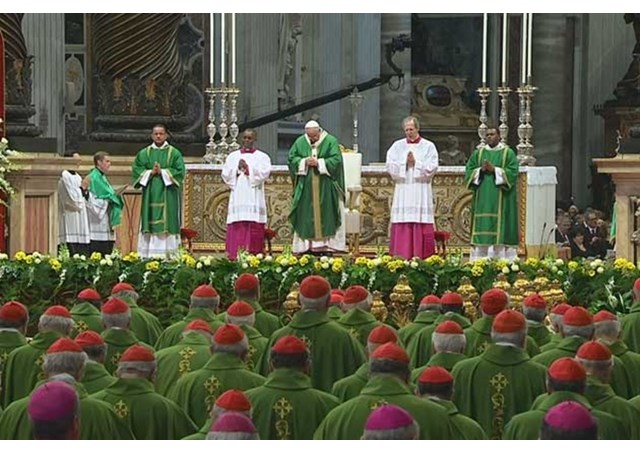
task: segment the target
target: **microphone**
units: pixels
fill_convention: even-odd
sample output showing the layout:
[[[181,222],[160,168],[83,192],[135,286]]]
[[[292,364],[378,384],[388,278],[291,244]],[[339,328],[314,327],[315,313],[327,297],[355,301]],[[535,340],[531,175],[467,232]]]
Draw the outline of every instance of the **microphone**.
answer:
[[[557,229],[556,225],[555,227],[551,228],[544,242],[543,243],[543,248],[541,248],[541,252],[543,250],[545,254],[551,240],[551,236],[554,234]],[[542,257],[540,257],[541,260],[544,256],[544,253]]]

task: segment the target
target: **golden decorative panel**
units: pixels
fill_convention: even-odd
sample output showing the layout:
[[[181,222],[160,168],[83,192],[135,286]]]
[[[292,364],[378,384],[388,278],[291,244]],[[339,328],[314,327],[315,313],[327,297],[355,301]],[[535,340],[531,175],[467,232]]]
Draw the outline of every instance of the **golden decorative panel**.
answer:
[[[199,233],[193,244],[194,252],[225,252],[226,221],[229,190],[222,180],[219,169],[192,169],[187,172],[184,188],[184,226],[195,230]],[[451,238],[448,243],[449,248],[469,249],[472,193],[467,190],[462,172],[444,171],[435,176],[433,186],[435,201],[436,229],[451,232]],[[390,211],[393,196],[394,184],[382,166],[379,171],[363,173],[362,182],[363,190],[360,201],[362,231],[360,241],[360,251],[374,253],[379,249],[388,250]],[[277,231],[277,237],[272,241],[273,251],[280,251],[292,242],[292,231],[288,219],[292,185],[289,173],[285,170],[272,171],[265,188],[266,203],[268,210],[268,227]],[[524,234],[526,226],[526,174],[521,173],[519,177],[519,206],[520,252],[524,252]]]

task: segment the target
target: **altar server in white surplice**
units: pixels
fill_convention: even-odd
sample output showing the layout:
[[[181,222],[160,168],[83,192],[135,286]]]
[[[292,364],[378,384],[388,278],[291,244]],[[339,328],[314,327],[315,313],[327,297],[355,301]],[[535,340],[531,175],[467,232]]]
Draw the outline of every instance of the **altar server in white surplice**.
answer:
[[[86,202],[85,195],[89,193],[82,188],[82,177],[74,170],[64,170],[58,182],[58,235],[59,245],[66,245],[71,255],[76,254],[87,254],[90,240],[89,222],[86,207]]]
[[[244,249],[254,254],[261,253],[264,247],[265,231],[267,220],[267,213],[264,189],[264,184],[271,172],[271,160],[267,154],[253,147],[258,134],[252,129],[246,129],[242,137],[243,145],[241,149],[233,152],[228,156],[222,170],[222,178],[231,190],[228,208],[226,242],[226,250],[230,259],[236,259],[239,250]]]
[[[386,168],[395,183],[393,202],[391,211],[390,254],[408,259],[414,257],[425,258],[435,253],[434,225],[434,206],[431,182],[438,168],[438,153],[434,143],[419,136],[419,123],[415,117],[410,116],[404,119],[402,124],[406,137],[393,143],[387,153]]]

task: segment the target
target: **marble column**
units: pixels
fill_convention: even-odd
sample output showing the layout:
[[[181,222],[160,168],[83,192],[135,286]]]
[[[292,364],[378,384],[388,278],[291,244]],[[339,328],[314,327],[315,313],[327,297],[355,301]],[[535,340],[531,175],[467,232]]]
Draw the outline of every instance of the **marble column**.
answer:
[[[22,26],[28,51],[34,57],[32,101],[35,107],[35,122],[40,128],[44,137],[57,138],[57,149],[62,151],[64,144],[64,117],[63,113],[64,101],[64,77],[65,73],[64,60],[64,14],[59,13],[51,14],[34,13],[24,15]]]
[[[388,85],[380,88],[380,131],[378,160],[384,163],[386,156],[386,151],[395,140],[403,136],[401,123],[402,119],[410,114],[412,90],[411,77],[411,50],[407,49],[402,52],[395,53],[394,63],[404,71],[404,84],[399,91],[392,91]],[[391,39],[401,34],[411,34],[411,14],[382,14],[381,21],[381,36],[382,46],[391,41]],[[380,60],[380,73],[387,73],[391,70],[385,61]]]

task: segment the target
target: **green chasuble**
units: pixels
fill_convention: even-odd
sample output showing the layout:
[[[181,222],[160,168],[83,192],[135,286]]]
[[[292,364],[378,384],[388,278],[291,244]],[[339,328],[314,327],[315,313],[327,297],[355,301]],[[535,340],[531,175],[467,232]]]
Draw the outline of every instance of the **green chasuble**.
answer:
[[[158,318],[153,314],[139,306],[128,298],[122,298],[127,302],[131,309],[131,322],[129,327],[136,336],[138,340],[149,345],[154,345],[162,332],[163,328]]]
[[[370,412],[381,405],[390,404],[399,406],[410,412],[420,427],[420,439],[425,440],[433,439],[438,440],[451,439],[451,433],[446,410],[431,401],[421,399],[412,394],[407,385],[394,376],[373,376],[362,390],[359,396],[343,403],[331,411],[322,422],[314,434],[314,439],[323,440],[359,440],[363,434],[365,424]]]
[[[372,314],[359,308],[354,308],[345,312],[337,322],[340,325],[350,332],[353,337],[365,347],[367,346],[367,342],[370,331],[381,324]]]
[[[341,318],[344,313],[340,308],[339,306],[335,305],[330,305],[327,311],[327,315],[331,321],[336,321]]]
[[[257,372],[260,364],[261,357],[265,352],[270,339],[265,337],[256,329],[250,326],[242,325],[241,328],[247,337],[249,344],[249,350],[245,362],[249,370]]]
[[[112,407],[117,416],[127,424],[137,440],[178,440],[197,431],[197,428],[181,408],[169,399],[155,392],[152,382],[145,379],[125,378],[120,378],[110,386],[92,397],[96,399],[104,401]]]
[[[294,186],[289,220],[295,233],[303,240],[321,240],[334,236],[341,224],[340,201],[344,201],[345,192],[342,157],[337,139],[323,131],[317,143],[317,159],[324,159],[328,175],[319,173],[319,168],[308,167],[306,175],[298,175],[299,164],[302,160],[312,156],[312,148],[306,134],[299,137],[294,143],[289,151],[288,163],[291,176]]]
[[[452,401],[432,397],[427,400],[432,401],[445,409],[449,417],[450,426],[451,428],[452,440],[486,440],[487,437],[481,426],[474,420],[459,413],[458,409]]]
[[[472,207],[471,245],[493,245],[518,246],[518,238],[517,181],[519,169],[519,164],[515,152],[510,148],[499,144],[494,150],[487,147],[475,149],[467,162],[465,178],[467,187],[474,192]],[[485,160],[504,171],[504,183],[496,187],[496,175],[492,173],[483,173],[481,169],[482,165]],[[480,173],[479,186],[474,183],[477,169]]]
[[[440,352],[433,355],[429,360],[426,365],[415,369],[411,372],[411,382],[416,383],[418,378],[425,369],[432,366],[439,366],[444,368],[450,372],[456,364],[461,361],[467,358],[464,354],[445,352]]]
[[[122,196],[118,195],[108,180],[105,174],[101,172],[98,168],[95,167],[89,172],[88,177],[90,178],[89,191],[98,199],[106,200],[108,202],[109,222],[111,229],[118,227],[121,223],[122,211],[124,207],[124,201]]]
[[[262,440],[311,440],[317,427],[329,412],[340,404],[334,396],[312,388],[310,378],[305,374],[295,369],[281,368],[271,372],[263,385],[245,392],[252,403],[252,418]]]
[[[415,334],[407,346],[407,352],[410,357],[410,367],[414,368],[423,366],[427,363],[434,352],[432,348],[432,336],[437,326],[444,321],[449,320],[456,322],[464,329],[472,325],[467,318],[455,312],[448,312],[438,316],[433,324],[425,327]]]
[[[612,380],[612,386],[618,395],[626,399],[632,398],[640,394],[640,354],[630,351],[626,345],[621,341],[619,340],[608,346],[612,354],[614,354],[620,361],[623,366],[628,382],[628,390],[626,395],[620,394],[616,385],[615,385],[620,378],[617,378],[616,373],[619,372],[621,367],[616,367],[615,362],[614,365]]]
[[[120,358],[126,349],[135,344],[145,344],[138,340],[135,334],[131,330],[115,328],[105,329],[101,334],[107,346],[107,352],[104,365],[108,372],[112,374],[115,374]]]
[[[491,336],[491,330],[494,318],[494,316],[484,316],[477,320],[468,328],[464,330],[466,340],[465,355],[469,357],[473,357],[478,355],[485,351],[488,345],[492,343]],[[533,339],[528,334],[525,344],[525,350],[531,358],[540,353],[540,349]]]
[[[193,331],[187,334],[178,344],[161,350],[155,353],[157,365],[157,372],[154,381],[156,391],[162,395],[167,396],[171,387],[181,377],[192,371],[201,369],[211,357],[211,341],[201,334]]]
[[[361,391],[367,383],[369,378],[369,363],[367,362],[361,365],[355,373],[349,376],[343,378],[334,383],[331,393],[341,401],[339,402],[344,402],[353,398],[359,395]]]
[[[29,395],[37,382],[45,378],[42,369],[42,365],[44,361],[44,356],[47,350],[55,341],[64,335],[57,332],[50,331],[48,332],[41,332],[35,335],[31,342],[15,349],[8,355],[2,375],[2,406],[6,408],[12,402]]]
[[[217,319],[215,314],[212,310],[205,308],[191,308],[183,319],[167,327],[160,335],[155,344],[155,349],[159,351],[165,348],[176,345],[182,338],[182,333],[187,324],[192,321],[198,319],[202,320],[208,323],[214,333],[219,327],[223,325],[223,322]]]
[[[85,371],[83,376],[81,382],[89,394],[93,394],[99,392],[113,383],[116,379],[115,377],[109,374],[103,364],[90,360],[88,360],[86,364]]]
[[[481,355],[462,361],[455,365],[452,371],[454,378],[454,389],[453,400],[461,413],[477,421],[490,439],[501,439],[505,425],[514,415],[528,410],[537,396],[546,391],[546,368],[530,360],[528,354],[522,349],[507,345],[491,344]]]
[[[330,392],[334,382],[355,372],[360,365],[367,360],[363,346],[353,338],[349,332],[335,322],[330,321],[325,312],[311,311],[298,311],[293,317],[290,323],[273,334],[267,348],[268,352],[278,339],[287,335],[294,335],[300,338],[310,350],[311,364],[310,374],[313,387],[326,392]],[[269,367],[269,354],[264,354],[261,361],[260,370],[261,374],[268,375]]]
[[[248,370],[245,363],[238,357],[231,354],[219,352],[213,354],[207,363],[201,369],[188,373],[177,381],[170,391],[168,397],[181,406],[197,426],[202,426],[209,416],[216,399],[223,393],[229,389],[246,390],[262,385],[266,378]]]
[[[27,342],[25,336],[16,329],[5,328],[7,329],[0,329],[0,397],[2,394],[2,389],[3,381],[2,377],[5,363],[7,360],[9,355],[13,350],[25,345]],[[2,407],[2,401],[0,398],[0,407]]]
[[[533,361],[548,367],[556,360],[560,358],[569,357],[573,358],[582,344],[586,341],[583,337],[575,336],[570,336],[565,338],[564,338],[557,343],[556,347],[550,350],[543,352],[532,358]]]
[[[414,336],[423,329],[434,324],[436,319],[440,314],[438,311],[426,310],[417,313],[413,321],[400,329],[399,329],[397,333],[400,340],[404,345],[409,345]]]
[[[543,345],[549,344],[551,338],[551,332],[545,325],[535,321],[527,320],[527,334],[534,339],[536,343],[541,349]]]
[[[622,334],[621,339],[633,352],[640,353],[640,302],[636,302],[631,308],[629,313],[621,319]]]
[[[156,148],[151,145],[140,150],[137,155],[132,167],[133,187],[142,189],[142,199],[140,219],[142,233],[155,234],[169,234],[173,235],[180,234],[182,185],[185,174],[185,167],[181,151],[165,142],[164,148]],[[166,186],[162,174],[150,175],[145,186],[141,185],[141,181],[146,170],[153,170],[154,163],[159,163],[161,169],[167,171],[172,184]]]
[[[546,352],[548,351],[556,348],[558,344],[562,339],[561,335],[557,333],[552,333],[550,337],[549,342],[545,344],[540,346],[541,353],[542,352]]]
[[[503,439],[508,440],[538,440],[540,431],[545,414],[554,406],[565,401],[574,401],[579,403],[591,411],[592,415],[597,419],[598,425],[598,435],[599,439],[608,440],[619,440],[628,439],[626,432],[619,419],[605,412],[593,409],[590,403],[584,396],[577,393],[566,391],[561,391],[550,394],[545,394],[540,398],[536,399],[532,407],[529,411],[514,416],[506,426],[503,435]]]
[[[100,333],[104,330],[101,317],[101,311],[89,302],[81,302],[76,304],[71,308],[70,312],[76,325],[74,331],[74,337],[78,334],[87,331],[92,331]]]
[[[134,436],[128,426],[119,419],[108,404],[90,397],[82,384],[76,382],[75,387],[79,397],[79,440],[134,440]],[[0,419],[0,439],[7,440],[33,440],[31,425],[27,411],[29,395],[12,403],[5,411]]]
[[[629,434],[629,439],[634,440],[640,439],[640,411],[630,402],[616,395],[610,385],[605,384],[588,375],[585,396],[594,408],[608,413],[620,419],[623,425]]]

